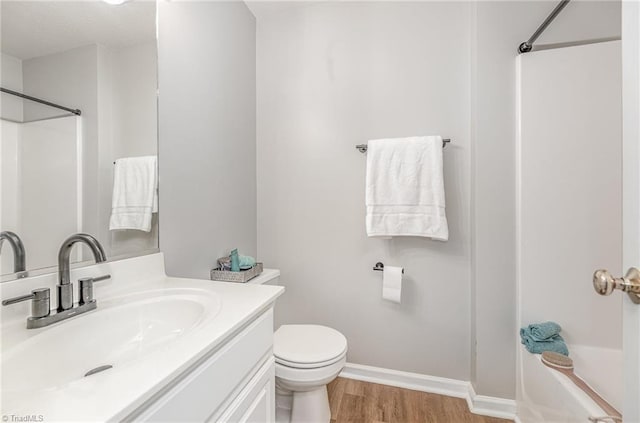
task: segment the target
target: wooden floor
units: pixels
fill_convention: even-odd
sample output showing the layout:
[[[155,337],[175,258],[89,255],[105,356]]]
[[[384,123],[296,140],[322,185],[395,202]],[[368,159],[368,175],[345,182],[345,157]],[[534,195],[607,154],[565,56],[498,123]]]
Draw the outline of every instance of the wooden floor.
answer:
[[[464,399],[450,397],[377,384],[342,378],[338,378],[327,386],[331,410],[331,423],[424,423],[430,422],[439,423],[506,423],[510,421],[471,414]]]

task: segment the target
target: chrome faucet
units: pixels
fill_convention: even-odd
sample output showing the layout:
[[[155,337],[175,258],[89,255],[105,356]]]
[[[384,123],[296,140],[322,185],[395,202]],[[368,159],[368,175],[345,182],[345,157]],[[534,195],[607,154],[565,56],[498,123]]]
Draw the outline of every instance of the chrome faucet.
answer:
[[[105,262],[106,256],[100,243],[91,235],[79,233],[71,236],[64,241],[59,251],[58,257],[59,261],[59,283],[57,287],[58,303],[57,312],[52,314],[50,308],[50,288],[42,288],[33,290],[30,294],[20,296],[2,301],[3,307],[32,299],[32,315],[27,320],[27,329],[41,328],[77,315],[96,309],[97,303],[93,296],[93,284],[111,277],[107,275],[96,277],[83,278],[79,280],[80,288],[80,297],[78,302],[74,307],[73,296],[73,286],[70,281],[70,256],[72,248],[76,243],[81,242],[89,246],[94,256],[96,263]]]
[[[23,273],[26,271],[26,254],[23,242],[18,235],[13,232],[9,231],[2,231],[0,234],[0,250],[4,239],[11,245],[13,251],[14,257],[14,266],[13,273],[22,273],[21,277],[25,277],[27,273]]]
[[[79,233],[71,236],[64,241],[60,248],[58,256],[59,278],[59,283],[57,286],[58,305],[57,310],[59,312],[73,308],[73,287],[70,281],[70,256],[72,248],[76,243],[81,242],[87,245],[93,254],[96,263],[106,262],[106,256],[102,247],[96,238],[87,234]]]

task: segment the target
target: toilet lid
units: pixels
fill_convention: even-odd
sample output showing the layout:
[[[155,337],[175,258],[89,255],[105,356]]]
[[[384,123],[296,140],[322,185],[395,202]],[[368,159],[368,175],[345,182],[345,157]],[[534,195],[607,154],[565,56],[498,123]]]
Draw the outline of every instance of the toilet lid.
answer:
[[[277,362],[294,367],[319,367],[324,364],[331,364],[342,357],[347,351],[347,340],[340,332],[328,327],[317,325],[283,325],[274,333],[274,355]]]

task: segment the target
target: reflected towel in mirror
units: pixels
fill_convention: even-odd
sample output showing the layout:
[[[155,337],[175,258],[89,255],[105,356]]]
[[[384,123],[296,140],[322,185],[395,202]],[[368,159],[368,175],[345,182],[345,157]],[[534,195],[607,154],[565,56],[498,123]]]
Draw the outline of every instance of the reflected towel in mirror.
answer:
[[[112,205],[112,211],[110,221],[110,230],[123,230],[130,229],[150,232],[152,224],[152,213],[157,212],[158,207],[157,190],[157,156],[145,156],[141,157],[123,158],[115,161]]]

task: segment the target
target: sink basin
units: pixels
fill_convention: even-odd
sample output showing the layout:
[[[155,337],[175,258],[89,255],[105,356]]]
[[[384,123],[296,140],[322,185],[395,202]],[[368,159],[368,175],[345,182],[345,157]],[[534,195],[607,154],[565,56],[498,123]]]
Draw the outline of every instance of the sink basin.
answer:
[[[35,330],[33,336],[15,346],[4,350],[2,356],[2,392],[7,393],[52,390],[84,378],[86,373],[100,366],[114,366],[104,372],[117,372],[157,351],[172,348],[173,341],[188,334],[204,322],[208,322],[218,314],[221,308],[220,298],[216,293],[198,289],[161,289],[145,291],[106,300],[98,300],[98,306],[96,310],[46,328]],[[87,377],[99,377],[99,373]]]

